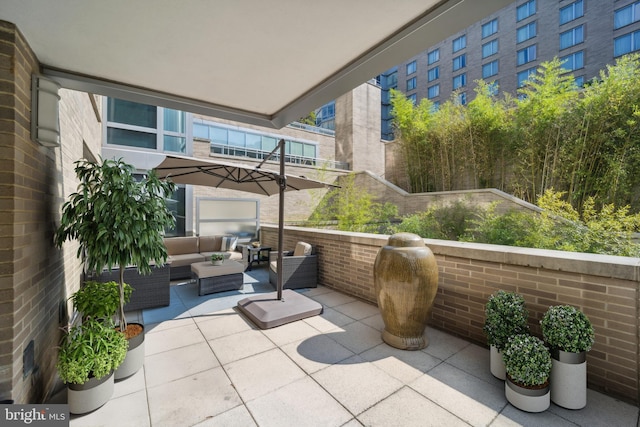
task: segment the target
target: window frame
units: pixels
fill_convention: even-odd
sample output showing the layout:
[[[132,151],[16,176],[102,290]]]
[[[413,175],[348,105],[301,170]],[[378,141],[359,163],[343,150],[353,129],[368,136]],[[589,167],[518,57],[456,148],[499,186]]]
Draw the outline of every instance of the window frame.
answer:
[[[577,26],[563,32],[559,34],[559,50],[563,50],[575,46],[584,42],[584,24],[582,24]],[[571,35],[569,44],[563,46],[563,37],[568,36],[566,35]],[[577,35],[579,32],[579,40]]]
[[[519,22],[528,18],[536,14],[537,10],[536,4],[536,0],[529,0],[529,1],[520,5],[516,7],[516,22]],[[521,17],[520,14],[521,11],[525,11],[523,13],[524,16]]]
[[[496,59],[494,60],[482,65],[482,78],[485,79],[489,78],[498,74],[499,72],[499,61],[500,60]],[[486,74],[485,76],[485,71],[486,67],[491,67],[491,74]]]
[[[584,16],[584,4],[583,0],[577,0],[572,3],[560,8],[559,11],[559,25],[561,26],[573,21]],[[569,19],[563,20],[563,12],[571,10]],[[577,12],[577,6],[579,5],[580,10]]]
[[[452,52],[454,53],[458,52],[463,49],[465,49],[467,45],[466,40],[466,34],[464,34],[452,40]]]
[[[522,43],[533,38],[537,36],[537,20],[532,22],[524,25],[516,29],[516,44]],[[520,39],[520,31],[526,28],[527,30],[527,36],[521,40]],[[531,28],[533,28],[534,33],[531,36]]]
[[[494,18],[494,19],[484,24],[482,24],[481,29],[481,38],[484,39],[493,35],[497,33],[498,31],[498,18]],[[489,31],[485,34],[485,28],[489,28],[490,25],[490,27]]]
[[[498,39],[494,39],[484,43],[481,47],[481,53],[482,59],[484,59],[496,54],[499,52],[499,41]],[[491,47],[491,53],[485,54],[485,48],[487,47]]]

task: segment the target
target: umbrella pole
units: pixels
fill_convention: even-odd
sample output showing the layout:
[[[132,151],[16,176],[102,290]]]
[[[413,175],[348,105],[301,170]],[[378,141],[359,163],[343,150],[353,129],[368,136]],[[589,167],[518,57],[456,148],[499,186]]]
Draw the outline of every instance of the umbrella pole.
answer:
[[[284,139],[279,140],[280,156],[280,176],[278,177],[279,185],[279,202],[278,237],[277,272],[277,299],[282,301],[283,281],[283,252],[284,230],[284,196],[286,187],[285,164],[285,143]]]

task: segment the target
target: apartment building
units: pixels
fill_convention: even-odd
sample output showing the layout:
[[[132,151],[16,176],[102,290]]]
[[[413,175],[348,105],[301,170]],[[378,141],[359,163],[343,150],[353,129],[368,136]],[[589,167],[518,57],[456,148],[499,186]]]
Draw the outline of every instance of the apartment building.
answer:
[[[599,72],[622,55],[640,50],[640,0],[518,0],[494,14],[485,17],[463,30],[447,38],[381,74],[379,80],[382,90],[382,139],[393,140],[389,89],[395,89],[404,93],[415,102],[428,98],[437,106],[450,99],[453,92],[460,103],[465,104],[474,98],[475,81],[482,79],[495,84],[496,93],[505,92],[514,94],[540,63],[557,57],[562,60],[567,71],[573,73],[578,86],[597,76]]]

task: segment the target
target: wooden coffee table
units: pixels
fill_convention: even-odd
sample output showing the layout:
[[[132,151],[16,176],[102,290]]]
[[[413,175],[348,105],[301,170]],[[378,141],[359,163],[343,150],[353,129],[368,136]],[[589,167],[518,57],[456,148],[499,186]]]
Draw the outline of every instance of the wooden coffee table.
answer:
[[[213,265],[210,261],[194,263],[191,266],[192,277],[197,280],[198,288],[198,293],[200,296],[223,291],[242,289],[243,285],[244,277],[243,273],[244,269],[243,265],[235,261],[226,259],[221,265]]]

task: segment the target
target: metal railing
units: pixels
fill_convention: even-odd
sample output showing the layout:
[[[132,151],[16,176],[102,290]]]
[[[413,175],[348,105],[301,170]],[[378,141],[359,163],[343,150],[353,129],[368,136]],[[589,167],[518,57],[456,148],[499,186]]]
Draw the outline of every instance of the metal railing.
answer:
[[[249,158],[259,160],[264,160],[270,153],[266,151],[244,147],[240,147],[236,146],[210,143],[210,152],[214,154]],[[297,155],[287,154],[285,157],[285,163],[293,164],[317,167],[325,167],[344,170],[349,170],[349,164],[345,162],[341,162]],[[279,161],[279,155],[275,154],[269,160]]]

